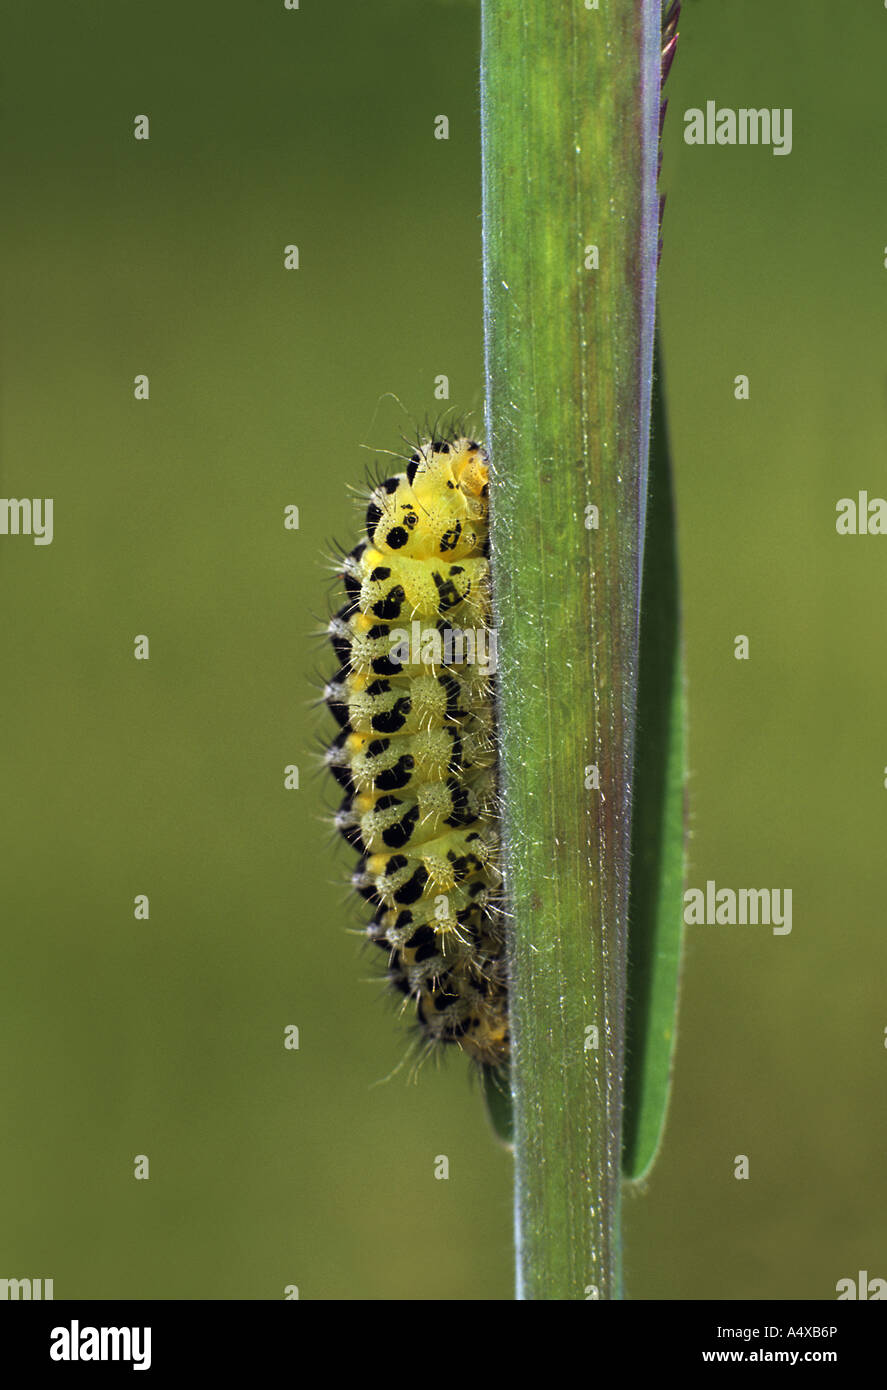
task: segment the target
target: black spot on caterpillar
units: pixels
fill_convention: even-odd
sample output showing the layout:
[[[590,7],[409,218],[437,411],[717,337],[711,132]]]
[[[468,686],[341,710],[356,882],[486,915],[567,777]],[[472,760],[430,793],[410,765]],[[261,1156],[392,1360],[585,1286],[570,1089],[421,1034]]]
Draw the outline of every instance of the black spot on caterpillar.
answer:
[[[326,764],[345,792],[335,826],[361,857],[351,882],[375,912],[366,935],[387,954],[389,985],[413,1003],[418,1024],[429,1043],[454,1043],[480,1063],[497,1067],[509,1058],[509,1033],[504,921],[498,902],[500,883],[496,772],[488,528],[488,458],[479,443],[455,434],[443,439],[424,439],[406,462],[406,469],[374,487],[366,513],[366,536],[341,563],[346,602],[330,621],[329,635],[341,669],[326,687],[325,698],[341,729],[326,753]]]

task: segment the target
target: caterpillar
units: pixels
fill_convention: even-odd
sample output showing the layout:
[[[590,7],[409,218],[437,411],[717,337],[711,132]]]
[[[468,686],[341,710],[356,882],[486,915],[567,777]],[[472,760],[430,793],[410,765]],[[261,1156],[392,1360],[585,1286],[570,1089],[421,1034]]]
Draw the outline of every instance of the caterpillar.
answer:
[[[366,514],[366,536],[343,560],[340,571],[346,602],[331,619],[328,632],[340,666],[323,695],[340,728],[324,759],[345,793],[334,823],[360,856],[351,883],[374,911],[366,936],[387,955],[387,981],[410,1007],[427,1045],[454,1044],[483,1066],[501,1066],[509,1056],[507,969],[499,858],[494,692],[495,636],[492,626],[488,532],[489,457],[480,445],[455,430],[443,437],[422,437],[401,471],[372,489]]]

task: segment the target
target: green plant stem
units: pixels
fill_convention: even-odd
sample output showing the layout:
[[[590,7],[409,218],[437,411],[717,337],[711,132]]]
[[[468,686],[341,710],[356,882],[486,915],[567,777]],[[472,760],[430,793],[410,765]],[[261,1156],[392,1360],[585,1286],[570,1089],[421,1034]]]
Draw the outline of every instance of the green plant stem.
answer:
[[[657,188],[660,5],[647,0],[586,10],[578,0],[483,0],[482,92],[488,440],[493,460],[492,548],[499,642],[500,730],[507,899],[513,916],[512,993],[518,1295],[531,1300],[621,1296],[619,1209],[630,809],[658,225]],[[585,268],[588,245],[598,247],[598,268]]]

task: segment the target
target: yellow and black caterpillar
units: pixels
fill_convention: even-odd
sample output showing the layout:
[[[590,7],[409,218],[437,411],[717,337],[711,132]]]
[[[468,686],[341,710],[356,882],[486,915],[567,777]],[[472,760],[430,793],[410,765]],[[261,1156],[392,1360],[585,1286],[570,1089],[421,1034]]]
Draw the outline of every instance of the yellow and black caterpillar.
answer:
[[[328,627],[341,668],[325,689],[325,699],[342,729],[326,754],[326,763],[346,792],[335,825],[362,857],[351,881],[375,911],[367,936],[388,954],[388,981],[415,1004],[416,1018],[429,1043],[454,1042],[478,1062],[495,1067],[509,1055],[507,979],[503,917],[498,905],[500,884],[493,687],[496,637],[492,631],[488,545],[488,458],[475,441],[455,436],[421,441],[404,470],[373,489],[366,515],[366,538],[345,558],[341,572],[347,599]]]

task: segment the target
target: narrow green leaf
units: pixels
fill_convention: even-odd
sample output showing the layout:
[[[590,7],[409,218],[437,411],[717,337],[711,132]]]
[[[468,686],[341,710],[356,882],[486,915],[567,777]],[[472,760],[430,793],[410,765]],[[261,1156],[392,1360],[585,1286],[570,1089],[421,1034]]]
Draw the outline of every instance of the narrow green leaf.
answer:
[[[677,544],[662,373],[657,341],[654,381],[648,519],[642,591],[641,638],[632,833],[625,1110],[623,1166],[626,1177],[639,1180],[652,1165],[661,1139],[669,1093],[675,1037],[683,922],[683,897],[685,862],[685,701],[680,629]]]
[[[510,1080],[510,1068],[494,1068],[485,1066],[482,1070],[482,1084],[487,1112],[492,1127],[497,1137],[506,1148],[513,1149],[514,1137],[514,1119]]]
[[[621,1126],[630,808],[658,233],[657,171],[661,6],[656,0],[588,9],[578,0],[484,0],[482,76],[487,437],[492,459],[491,533],[499,656],[498,684],[506,888],[512,930],[511,985],[518,1295],[530,1300],[620,1297]]]

